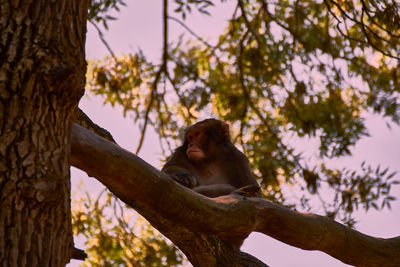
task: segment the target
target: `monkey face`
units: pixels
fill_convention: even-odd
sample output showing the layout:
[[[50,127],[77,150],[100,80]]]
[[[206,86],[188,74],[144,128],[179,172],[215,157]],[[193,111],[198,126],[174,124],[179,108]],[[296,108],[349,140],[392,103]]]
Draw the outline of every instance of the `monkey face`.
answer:
[[[223,143],[229,142],[229,128],[228,124],[222,122],[214,119],[207,119],[192,126],[188,128],[185,137],[186,151],[186,155],[191,162],[196,163],[203,163],[208,161],[212,161],[218,157],[218,147]]]
[[[187,132],[186,137],[187,147],[186,154],[190,161],[197,163],[198,162],[204,161],[206,158],[205,147],[206,143],[206,139],[207,139],[203,128],[201,127],[196,127],[191,129]]]

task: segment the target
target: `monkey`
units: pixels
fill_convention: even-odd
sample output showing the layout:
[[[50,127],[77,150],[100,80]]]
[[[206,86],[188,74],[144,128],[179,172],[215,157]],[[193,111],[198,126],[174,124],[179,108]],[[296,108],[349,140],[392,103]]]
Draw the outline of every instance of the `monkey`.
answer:
[[[229,124],[216,119],[206,119],[195,124],[189,127],[185,130],[183,144],[176,149],[162,169],[162,171],[168,174],[172,179],[202,195],[213,198],[233,193],[237,193],[253,197],[261,197],[261,190],[251,171],[249,161],[245,155],[234,146],[230,139]]]
[[[161,170],[167,174],[175,181],[193,190],[198,193],[211,198],[232,194],[238,194],[250,197],[260,197],[262,196],[260,187],[252,174],[248,158],[234,146],[230,139],[229,124],[216,119],[206,119],[186,128],[184,132],[184,136],[183,144],[176,149]],[[233,235],[229,233],[218,235],[222,240],[233,248],[239,250],[244,240],[250,233],[237,233]]]

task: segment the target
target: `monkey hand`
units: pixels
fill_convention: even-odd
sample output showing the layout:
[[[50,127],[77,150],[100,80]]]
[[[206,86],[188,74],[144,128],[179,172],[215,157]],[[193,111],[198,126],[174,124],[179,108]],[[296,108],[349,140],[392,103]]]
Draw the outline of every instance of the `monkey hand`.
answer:
[[[194,176],[187,172],[183,171],[177,171],[171,174],[170,173],[171,178],[181,184],[189,188],[193,188],[194,187],[198,184],[197,180]]]
[[[246,197],[260,197],[262,196],[261,192],[261,188],[257,185],[248,185],[237,189],[230,194],[237,195],[238,195]]]

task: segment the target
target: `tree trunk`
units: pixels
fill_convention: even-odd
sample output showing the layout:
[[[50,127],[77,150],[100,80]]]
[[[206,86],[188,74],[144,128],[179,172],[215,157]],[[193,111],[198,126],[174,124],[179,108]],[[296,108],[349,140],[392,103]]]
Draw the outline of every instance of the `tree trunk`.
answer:
[[[0,6],[0,266],[63,266],[69,261],[73,248],[70,211],[69,140],[74,111],[83,92],[86,67],[84,51],[88,0],[31,1],[1,1]]]

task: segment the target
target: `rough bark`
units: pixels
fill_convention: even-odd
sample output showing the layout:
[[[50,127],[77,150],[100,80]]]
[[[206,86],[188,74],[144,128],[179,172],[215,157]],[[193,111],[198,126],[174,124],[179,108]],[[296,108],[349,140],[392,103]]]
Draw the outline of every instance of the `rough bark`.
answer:
[[[233,234],[245,236],[254,231],[258,231],[294,246],[308,250],[319,250],[331,255],[345,263],[357,266],[400,266],[400,237],[385,239],[368,236],[322,216],[295,212],[260,198],[248,198],[232,195],[211,199],[202,196],[176,183],[166,175],[129,152],[77,125],[73,126],[71,144],[71,163],[99,180],[122,200],[142,214],[159,230],[172,240],[187,256],[194,266],[263,266],[256,260],[231,249],[219,241],[218,237],[225,237]]]
[[[88,1],[84,0],[36,1],[0,1],[0,266],[64,266],[70,259],[73,248],[70,208],[69,151],[69,138],[75,109],[84,89],[86,67],[84,50]]]

